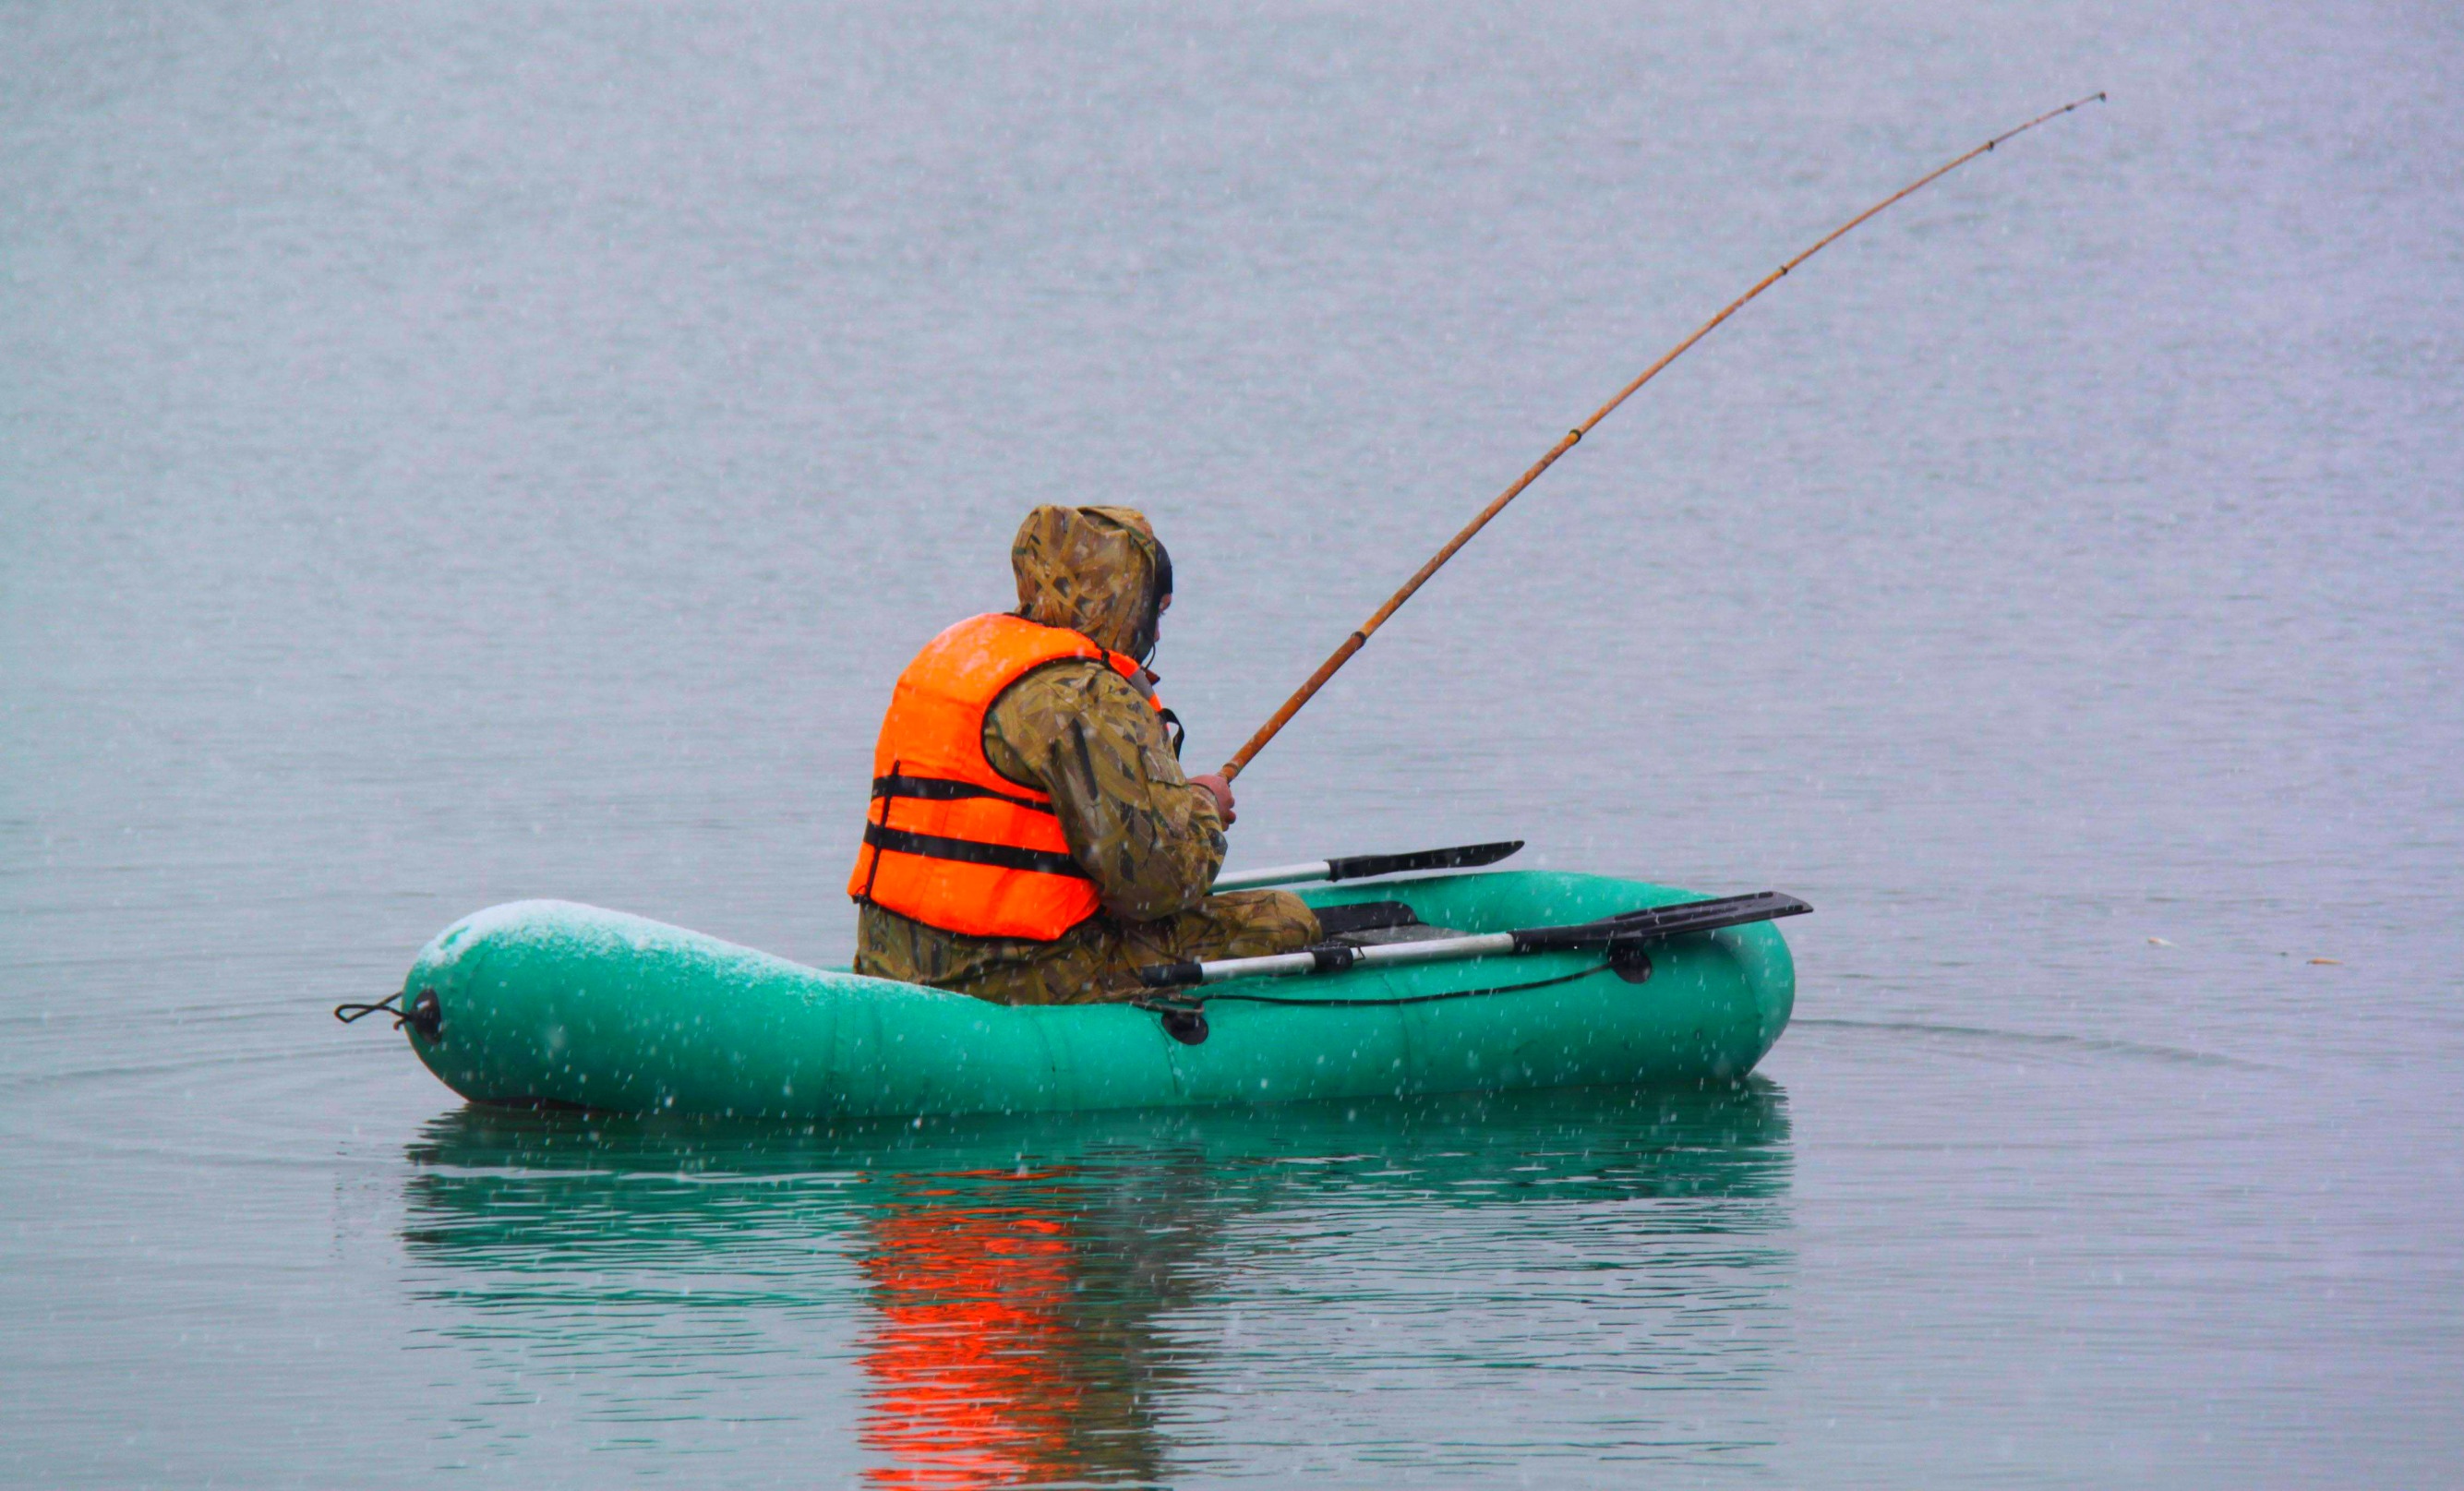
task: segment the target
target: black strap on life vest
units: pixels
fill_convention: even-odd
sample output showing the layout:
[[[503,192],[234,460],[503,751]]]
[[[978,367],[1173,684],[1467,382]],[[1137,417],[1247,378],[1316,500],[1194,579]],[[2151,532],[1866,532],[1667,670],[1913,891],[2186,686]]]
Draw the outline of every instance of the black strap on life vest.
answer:
[[[904,798],[927,800],[995,800],[1038,812],[1052,814],[1055,810],[1049,801],[1040,802],[960,780],[895,775],[873,778],[870,795],[876,799]]]
[[[1068,854],[910,832],[868,822],[863,841],[880,852],[891,852],[1091,880]]]

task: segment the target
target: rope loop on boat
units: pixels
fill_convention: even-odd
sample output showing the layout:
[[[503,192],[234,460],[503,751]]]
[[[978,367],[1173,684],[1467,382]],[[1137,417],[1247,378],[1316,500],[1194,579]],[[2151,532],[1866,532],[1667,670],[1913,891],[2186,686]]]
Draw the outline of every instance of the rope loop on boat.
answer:
[[[423,1037],[433,1038],[441,1025],[441,1007],[432,987],[421,989],[407,1008],[399,1003],[401,996],[397,994],[376,1002],[344,1002],[334,1007],[333,1017],[348,1025],[372,1015],[388,1014],[394,1016],[393,1028],[399,1030],[407,1025]]]

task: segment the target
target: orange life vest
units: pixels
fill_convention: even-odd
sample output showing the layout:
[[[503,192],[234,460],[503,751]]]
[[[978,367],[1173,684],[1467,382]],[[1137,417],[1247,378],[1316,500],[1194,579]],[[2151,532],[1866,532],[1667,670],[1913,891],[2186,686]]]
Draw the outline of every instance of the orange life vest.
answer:
[[[1070,629],[1046,626],[1005,613],[960,621],[931,641],[899,677],[877,742],[867,829],[847,888],[851,897],[958,934],[1052,941],[1095,913],[1101,903],[1097,888],[1073,860],[1048,794],[1009,779],[995,770],[982,749],[985,714],[1002,691],[1032,669],[1066,658],[1100,660],[1129,679],[1139,673],[1138,664]]]

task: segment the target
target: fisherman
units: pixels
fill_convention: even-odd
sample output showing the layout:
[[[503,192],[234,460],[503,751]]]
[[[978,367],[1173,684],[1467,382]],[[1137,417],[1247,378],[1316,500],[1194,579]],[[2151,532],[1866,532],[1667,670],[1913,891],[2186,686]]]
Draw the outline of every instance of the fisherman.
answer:
[[[1294,952],[1320,937],[1310,908],[1286,890],[1207,893],[1225,854],[1224,829],[1234,822],[1233,792],[1223,776],[1182,777],[1177,720],[1155,695],[1151,661],[1173,587],[1171,560],[1143,515],[1130,508],[1038,506],[1025,518],[1011,547],[1020,609],[960,621],[931,642],[898,679],[877,744],[868,828],[847,890],[860,906],[855,971],[1018,1005],[1095,1002],[1134,997],[1142,965]]]

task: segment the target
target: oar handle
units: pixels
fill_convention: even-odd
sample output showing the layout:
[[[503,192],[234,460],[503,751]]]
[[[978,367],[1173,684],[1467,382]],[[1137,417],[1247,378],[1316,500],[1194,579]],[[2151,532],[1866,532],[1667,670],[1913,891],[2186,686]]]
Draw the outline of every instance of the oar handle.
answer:
[[[1519,952],[1515,932],[1501,933],[1363,947],[1337,945],[1312,948],[1290,954],[1214,960],[1191,961],[1143,967],[1137,972],[1141,984],[1150,989],[1182,988],[1241,978],[1272,977],[1341,972],[1365,963],[1385,966],[1463,959]]]
[[[1221,874],[1212,883],[1211,890],[1218,892],[1331,880],[1331,861],[1317,861]]]

